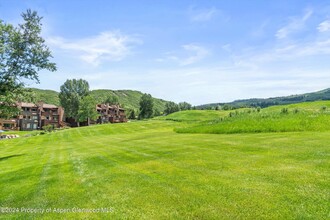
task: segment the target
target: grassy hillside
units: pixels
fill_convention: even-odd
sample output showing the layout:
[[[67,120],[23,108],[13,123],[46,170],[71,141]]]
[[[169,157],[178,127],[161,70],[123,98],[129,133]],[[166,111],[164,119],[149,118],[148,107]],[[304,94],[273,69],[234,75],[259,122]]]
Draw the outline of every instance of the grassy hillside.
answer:
[[[49,104],[59,105],[59,103],[58,92],[51,90],[44,90],[40,89],[32,88],[31,89],[35,96],[35,99],[38,101],[42,101]]]
[[[232,101],[234,102],[224,103],[215,103],[202,105],[197,107],[199,109],[204,109],[213,108],[220,105],[221,106],[228,105],[234,107],[256,107],[258,106],[263,108],[266,107],[276,105],[280,105],[291,104],[295,103],[308,102],[324,100],[330,100],[330,88],[327,89],[315,92],[302,94],[298,95],[293,95],[281,97],[269,98],[264,99],[256,98],[240,100]]]
[[[91,95],[100,103],[106,99],[109,95],[116,96],[121,104],[125,107],[128,108],[135,109],[139,109],[139,104],[140,98],[144,94],[138,91],[128,90],[93,90],[92,92],[91,90]],[[58,92],[50,90],[45,90],[37,89],[33,88],[32,90],[35,94],[37,102],[38,101],[43,101],[47,103],[52,104],[59,105],[59,103]],[[159,112],[163,112],[165,108],[165,105],[166,101],[161,99],[154,98],[154,106]]]
[[[0,141],[0,207],[52,209],[51,213],[1,213],[1,218],[24,219],[40,218],[45,219],[207,219],[325,219],[329,217],[330,194],[329,131],[321,132],[271,133],[249,134],[180,134],[173,132],[173,128],[188,123],[168,120],[151,120],[120,124],[110,124],[64,130],[45,135]],[[94,209],[105,208],[109,213],[74,212],[75,208]],[[203,112],[190,112],[180,112],[200,119]],[[173,115],[184,120],[184,116]],[[204,121],[204,116],[199,121]]]
[[[128,90],[92,90],[91,94],[98,102],[102,102],[102,100],[104,100],[110,95],[116,96],[121,104],[128,108],[139,109],[139,102],[142,95],[144,94],[138,91]],[[165,108],[166,101],[161,99],[153,98],[154,102],[154,108],[158,110],[159,112],[163,112]]]
[[[197,123],[176,129],[177,132],[182,133],[245,133],[268,132],[308,131],[325,131],[330,130],[330,101],[320,101],[314,102],[288,105],[284,106],[275,106],[263,109],[259,112],[254,109],[235,111],[218,111],[221,112],[229,112],[226,117],[220,117],[204,122]],[[185,114],[190,115],[190,112],[180,112],[181,116],[179,117],[184,117]],[[201,111],[207,118],[208,112]],[[204,117],[202,114],[198,117]]]

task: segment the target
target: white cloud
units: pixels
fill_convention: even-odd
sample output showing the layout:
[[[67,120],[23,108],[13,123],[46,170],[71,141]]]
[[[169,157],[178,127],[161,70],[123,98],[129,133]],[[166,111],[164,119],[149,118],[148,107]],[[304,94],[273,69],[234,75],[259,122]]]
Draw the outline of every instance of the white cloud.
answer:
[[[283,39],[285,38],[292,33],[302,30],[305,26],[306,21],[312,16],[313,12],[310,8],[309,10],[308,8],[302,17],[292,17],[288,23],[288,24],[278,30],[275,36],[279,39]]]
[[[180,63],[182,65],[187,65],[192,64],[203,59],[204,58],[209,54],[209,52],[206,48],[192,44],[187,44],[189,45],[184,45],[182,46],[184,50],[188,51],[193,53],[194,54],[186,58],[181,60]]]
[[[290,44],[285,46],[272,48],[268,50],[260,52],[254,52],[253,56],[252,54],[242,55],[247,58],[243,60],[250,62],[250,64],[255,63],[267,63],[277,61],[289,61],[301,59],[303,57],[313,56],[326,55],[330,55],[330,39],[326,40],[317,40],[310,42],[303,43],[297,44]]]
[[[210,51],[204,47],[192,43],[190,44],[182,45],[181,48],[183,48],[174,52],[167,52],[165,58],[159,58],[155,59],[155,61],[160,62],[173,61],[181,66],[185,66],[197,63],[199,61],[203,60],[206,56],[210,54]]]
[[[47,38],[47,43],[55,47],[68,52],[74,56],[76,56],[85,62],[97,66],[103,61],[119,61],[123,59],[132,53],[131,49],[131,45],[139,44],[141,41],[131,36],[125,35],[118,31],[109,31],[107,32],[103,32],[96,36],[80,39],[74,40],[70,40],[59,37],[51,37]]]
[[[192,7],[189,8],[190,19],[191,21],[198,22],[203,22],[211,20],[216,14],[218,11],[217,9],[213,7],[209,9],[195,9]]]
[[[324,21],[318,25],[318,28],[317,28],[319,32],[326,32],[330,30],[330,20],[326,20]]]
[[[221,48],[227,52],[231,53],[232,52],[231,45],[232,44],[226,44],[222,46],[223,47]]]

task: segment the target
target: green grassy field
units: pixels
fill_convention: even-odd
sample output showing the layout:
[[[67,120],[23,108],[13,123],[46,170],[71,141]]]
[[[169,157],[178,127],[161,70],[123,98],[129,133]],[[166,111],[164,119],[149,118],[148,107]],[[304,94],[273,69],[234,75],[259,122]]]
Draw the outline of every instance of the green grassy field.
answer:
[[[195,126],[191,119],[195,117],[196,123],[206,123],[228,116],[229,112],[190,111],[178,113],[159,119],[121,124],[112,124],[63,130],[50,134],[0,141],[0,218],[9,219],[30,219],[34,218],[53,219],[189,219],[328,219],[330,215],[330,153],[329,142],[330,130],[317,131],[219,134],[204,134],[176,133],[173,128]],[[22,208],[50,209],[50,213],[26,213]],[[300,109],[313,109],[310,114],[315,114],[318,103],[310,103]],[[19,213],[7,213],[7,208],[19,208]],[[99,213],[87,213],[88,209],[101,209],[110,213],[100,213],[100,210],[93,210]],[[274,109],[265,109],[259,113],[264,113],[279,112]],[[77,208],[86,209],[79,213]]]
[[[192,124],[186,124],[186,126],[181,126],[175,129],[176,132],[181,133],[209,133],[214,134],[237,133],[250,133],[273,132],[313,131],[326,131],[330,130],[330,101],[319,101],[317,102],[294,104],[283,106],[275,106],[263,109],[259,112],[255,109],[244,109],[236,111],[219,111],[218,116],[212,119],[205,117],[205,121],[196,121]],[[175,118],[182,118],[191,113],[179,112],[175,115]],[[282,110],[286,110],[285,114]],[[170,115],[169,118],[174,117]]]

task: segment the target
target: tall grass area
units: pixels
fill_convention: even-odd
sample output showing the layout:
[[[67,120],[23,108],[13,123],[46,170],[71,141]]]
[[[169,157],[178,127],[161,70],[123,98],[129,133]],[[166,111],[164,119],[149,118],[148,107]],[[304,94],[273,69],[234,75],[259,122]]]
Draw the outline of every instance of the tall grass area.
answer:
[[[169,115],[163,118],[159,118],[162,119],[180,122],[191,122],[193,123],[206,121],[210,121],[224,117],[229,116],[227,115],[231,112],[229,111],[223,111],[205,110],[188,110],[186,111],[176,112]]]
[[[297,104],[285,106],[277,106],[264,109],[259,112],[254,109],[241,111],[231,112],[225,118],[215,118],[212,120],[201,122],[196,121],[195,125],[189,125],[185,127],[176,128],[175,131],[179,133],[212,133],[216,134],[237,133],[249,133],[272,132],[282,132],[305,131],[325,131],[330,130],[330,111],[328,110],[329,102],[314,102],[316,103],[301,104]]]
[[[106,124],[87,127],[68,129],[38,136],[24,137],[0,141],[0,219],[328,219],[330,203],[330,154],[329,141],[330,131],[277,132],[271,133],[199,134],[177,133],[172,130],[176,127],[195,126],[191,119],[195,116],[196,123],[213,123],[216,119],[231,120],[243,120],[243,115],[229,117],[230,111],[214,113],[214,118],[203,116],[203,112],[179,112],[173,115],[183,121],[163,120],[154,120],[117,124]],[[29,213],[25,212],[7,213],[2,210],[6,208],[19,208],[51,209],[50,213]],[[73,208],[86,209],[106,208],[110,213],[95,212],[71,212]],[[304,112],[299,112],[294,115],[289,108],[289,113],[285,117],[303,118]],[[265,110],[258,113],[251,112],[249,117],[278,111]],[[186,121],[183,115],[190,114]]]

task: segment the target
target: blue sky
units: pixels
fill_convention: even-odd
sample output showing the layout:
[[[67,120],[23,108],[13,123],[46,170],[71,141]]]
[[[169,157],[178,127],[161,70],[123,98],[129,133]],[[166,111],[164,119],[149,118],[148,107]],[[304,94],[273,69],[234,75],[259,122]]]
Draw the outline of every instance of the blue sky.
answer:
[[[31,84],[32,87],[57,90],[69,78],[82,78],[89,81],[91,89],[131,89],[149,93],[155,97],[178,102],[187,101],[195,105],[216,102],[223,102],[252,97],[270,97],[294,94],[319,90],[330,87],[330,1],[313,1],[293,0],[209,1],[205,0],[195,1],[146,1],[76,0],[54,1],[0,0],[0,19],[16,25],[21,22],[21,13],[29,8],[35,10],[44,17],[42,34],[51,49],[59,70],[54,73],[44,71],[40,72],[40,84]]]

